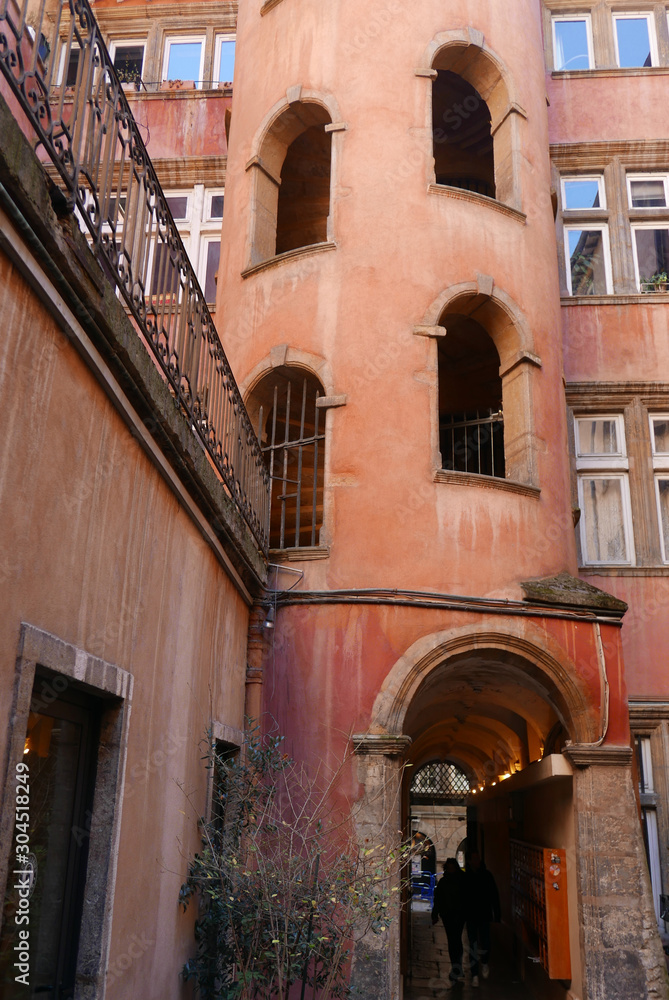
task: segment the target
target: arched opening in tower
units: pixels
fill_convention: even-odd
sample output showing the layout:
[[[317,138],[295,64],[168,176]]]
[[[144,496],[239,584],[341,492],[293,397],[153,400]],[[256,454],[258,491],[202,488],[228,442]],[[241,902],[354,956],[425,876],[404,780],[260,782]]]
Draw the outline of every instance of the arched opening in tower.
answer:
[[[493,139],[491,131],[491,116],[488,106],[479,93],[469,82],[450,70],[439,69],[433,84],[433,146],[436,183],[472,191],[492,198],[496,197]]]

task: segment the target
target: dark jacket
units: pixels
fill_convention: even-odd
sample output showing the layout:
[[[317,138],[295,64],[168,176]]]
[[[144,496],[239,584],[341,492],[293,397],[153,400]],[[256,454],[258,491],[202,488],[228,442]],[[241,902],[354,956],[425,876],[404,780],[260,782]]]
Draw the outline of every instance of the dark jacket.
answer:
[[[464,884],[467,919],[488,923],[492,921],[500,922],[501,913],[499,893],[494,877],[487,869],[482,862],[477,871],[471,868],[464,870]]]
[[[433,922],[440,916],[444,921],[451,920],[460,920],[464,921],[466,912],[465,907],[465,877],[463,871],[459,870],[452,873],[445,873],[436,886],[432,916]]]

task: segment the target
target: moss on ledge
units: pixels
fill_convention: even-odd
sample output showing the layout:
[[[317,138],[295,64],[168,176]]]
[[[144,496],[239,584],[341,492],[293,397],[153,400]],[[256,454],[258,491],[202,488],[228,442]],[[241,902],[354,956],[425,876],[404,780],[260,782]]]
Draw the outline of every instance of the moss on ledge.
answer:
[[[555,576],[520,583],[526,600],[530,602],[555,606],[581,608],[599,612],[604,612],[616,617],[622,617],[626,611],[628,606],[625,602],[602,590],[582,580],[563,572]]]

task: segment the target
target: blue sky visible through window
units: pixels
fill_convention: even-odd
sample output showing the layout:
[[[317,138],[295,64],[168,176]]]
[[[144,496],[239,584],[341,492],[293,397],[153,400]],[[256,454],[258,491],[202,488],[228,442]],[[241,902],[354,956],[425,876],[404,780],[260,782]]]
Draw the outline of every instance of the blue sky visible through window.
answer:
[[[648,19],[644,18],[616,18],[616,28],[618,45],[619,63],[620,67],[640,67],[652,65]]]
[[[586,180],[565,180],[564,184],[565,194],[565,208],[568,210],[575,210],[599,208],[600,204],[599,183],[596,179],[588,179]]]
[[[167,70],[167,80],[198,81],[200,76],[200,69],[202,42],[170,42],[169,59]]]
[[[235,40],[222,40],[219,42],[220,48],[220,65],[218,77],[219,82],[232,82],[234,73],[235,49]]]
[[[590,68],[590,59],[589,55],[587,23],[583,18],[579,20],[561,21],[555,21],[555,37],[556,41],[555,68],[561,70],[577,70]]]

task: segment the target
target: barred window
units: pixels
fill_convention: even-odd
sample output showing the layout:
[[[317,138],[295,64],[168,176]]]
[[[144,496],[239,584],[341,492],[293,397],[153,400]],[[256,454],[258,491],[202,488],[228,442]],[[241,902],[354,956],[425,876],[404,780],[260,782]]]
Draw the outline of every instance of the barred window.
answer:
[[[412,800],[428,798],[446,800],[452,799],[461,800],[466,796],[470,789],[470,782],[464,772],[454,764],[447,762],[433,762],[422,767],[415,775],[411,783],[410,790]]]

